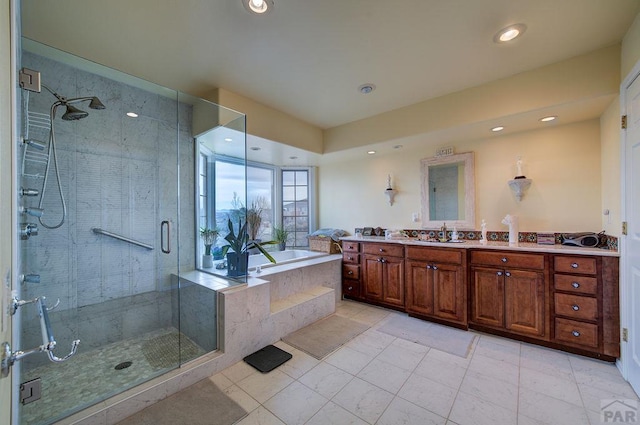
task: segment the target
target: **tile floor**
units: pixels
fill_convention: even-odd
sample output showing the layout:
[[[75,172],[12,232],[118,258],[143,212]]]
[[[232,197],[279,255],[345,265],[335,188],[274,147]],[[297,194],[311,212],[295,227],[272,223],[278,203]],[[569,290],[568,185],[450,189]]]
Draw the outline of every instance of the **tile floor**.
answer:
[[[478,334],[468,358],[463,358],[393,337],[376,330],[378,322],[389,315],[398,313],[354,302],[344,301],[338,305],[337,313],[373,325],[370,329],[320,361],[280,341],[276,345],[294,355],[291,360],[268,374],[262,374],[242,361],[209,378],[249,413],[239,424],[246,425],[306,424],[311,425],[408,424],[477,425],[600,424],[600,399],[637,399],[636,394],[612,364],[484,334]]]

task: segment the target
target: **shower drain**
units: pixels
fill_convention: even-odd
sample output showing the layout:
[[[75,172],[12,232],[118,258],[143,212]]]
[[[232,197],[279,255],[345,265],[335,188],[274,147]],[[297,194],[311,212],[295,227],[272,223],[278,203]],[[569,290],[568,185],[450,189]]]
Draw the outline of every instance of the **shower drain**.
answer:
[[[131,366],[133,362],[129,361],[124,361],[126,362],[122,362],[116,365],[114,369],[116,370],[120,370],[125,369]]]

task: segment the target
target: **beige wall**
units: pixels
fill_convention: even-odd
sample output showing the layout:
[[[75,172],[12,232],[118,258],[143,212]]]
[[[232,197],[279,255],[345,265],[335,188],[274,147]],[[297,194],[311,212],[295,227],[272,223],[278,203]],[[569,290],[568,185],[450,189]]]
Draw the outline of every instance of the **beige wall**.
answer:
[[[620,112],[619,97],[616,98],[607,109],[600,118],[601,136],[601,188],[602,198],[601,202],[602,222],[602,228],[608,234],[616,236],[620,236],[621,210],[621,192],[620,143]],[[609,210],[609,215],[604,215],[604,210]]]
[[[324,131],[324,152],[331,152],[460,126],[489,121],[538,110],[555,105],[567,105],[587,99],[605,95],[614,95],[618,93],[620,78],[620,45],[615,45],[531,71],[465,90],[329,129]]]
[[[216,89],[205,98],[227,108],[244,113],[246,117],[246,129],[249,134],[282,143],[316,153],[322,153],[323,147],[323,137],[321,129],[287,114],[224,89]]]
[[[486,220],[489,230],[508,230],[499,222],[507,213],[519,216],[521,231],[599,231],[601,227],[601,168],[600,121],[596,119],[572,124],[552,126],[546,129],[453,144],[457,153],[475,151],[476,185],[476,230],[482,218]],[[419,148],[403,150],[384,156],[366,157],[359,161],[337,162],[321,166],[319,170],[320,226],[325,227],[337,227],[352,232],[355,227],[376,226],[395,228],[420,228],[421,224],[411,222],[411,213],[420,212],[420,158],[433,156],[435,146],[426,145]],[[524,160],[523,173],[534,181],[521,202],[516,201],[506,182],[516,175],[516,160],[519,155]],[[393,206],[389,206],[383,193],[388,173],[392,175],[394,186],[399,192]]]

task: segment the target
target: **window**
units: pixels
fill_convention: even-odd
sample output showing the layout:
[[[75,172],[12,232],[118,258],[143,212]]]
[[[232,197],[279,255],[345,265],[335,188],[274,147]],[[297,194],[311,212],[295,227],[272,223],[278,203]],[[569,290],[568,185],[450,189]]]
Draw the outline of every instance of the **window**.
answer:
[[[199,227],[218,227],[220,234],[215,246],[225,246],[224,236],[228,231],[228,220],[231,216],[233,224],[237,227],[238,215],[244,215],[246,208],[256,206],[262,209],[262,224],[257,239],[271,240],[274,226],[282,227],[290,232],[287,248],[307,248],[309,245],[307,235],[315,229],[314,174],[314,167],[291,167],[281,168],[266,164],[246,162],[240,159],[216,154],[201,148],[199,160],[198,181],[198,219]],[[201,243],[198,248],[202,250]]]
[[[310,177],[310,169],[282,169],[282,209],[283,225],[284,229],[289,231],[291,235],[290,240],[287,245],[291,245],[295,247],[308,247],[309,245],[307,237],[311,229]]]

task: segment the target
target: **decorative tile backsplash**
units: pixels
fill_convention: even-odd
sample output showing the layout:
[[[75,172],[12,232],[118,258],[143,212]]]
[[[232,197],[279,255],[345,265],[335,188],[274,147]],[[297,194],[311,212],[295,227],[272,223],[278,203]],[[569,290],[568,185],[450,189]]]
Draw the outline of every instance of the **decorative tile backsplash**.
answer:
[[[443,235],[439,229],[402,229],[410,238],[417,238],[424,234],[429,238],[441,238]],[[384,236],[386,229],[379,227],[364,227],[355,229],[355,234],[362,234],[366,236]],[[487,231],[487,241],[498,241],[509,242],[509,231]],[[469,231],[458,231],[458,239],[465,240],[480,240],[481,236],[481,231],[475,230]],[[538,243],[538,232],[519,232],[519,242]],[[618,238],[614,236],[604,235],[604,239],[608,250],[618,251]],[[562,237],[569,233],[554,233],[555,237],[555,244],[562,244]],[[451,239],[452,230],[447,229],[447,237]]]

